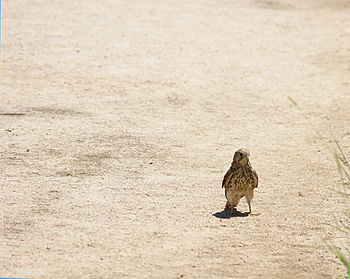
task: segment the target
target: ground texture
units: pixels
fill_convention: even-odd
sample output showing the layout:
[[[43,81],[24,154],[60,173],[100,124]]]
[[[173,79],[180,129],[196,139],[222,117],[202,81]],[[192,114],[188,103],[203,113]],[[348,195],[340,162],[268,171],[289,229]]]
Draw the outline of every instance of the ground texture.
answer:
[[[327,147],[333,133],[349,156],[350,140],[350,2],[341,0],[293,1],[258,0],[116,1],[3,0],[2,5],[2,33],[0,103],[0,275],[42,278],[331,278],[345,274],[345,270],[325,246],[324,240],[330,236],[337,245],[350,245],[336,230],[321,224],[344,221],[345,201],[334,191],[340,184],[332,153]],[[230,164],[234,151],[241,147],[251,149],[251,162],[260,178],[252,205],[258,216],[228,218],[222,212],[226,201],[220,183]],[[242,213],[248,209],[243,199],[238,208]],[[298,103],[301,111],[294,107],[288,97]],[[313,130],[312,125],[322,134],[323,140]],[[302,115],[310,117],[311,125]]]

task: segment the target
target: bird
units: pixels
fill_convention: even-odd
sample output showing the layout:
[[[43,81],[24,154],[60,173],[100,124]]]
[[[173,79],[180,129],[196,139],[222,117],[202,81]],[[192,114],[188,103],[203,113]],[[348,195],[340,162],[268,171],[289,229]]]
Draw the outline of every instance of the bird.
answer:
[[[236,208],[241,198],[245,197],[249,207],[249,215],[259,215],[252,212],[251,207],[251,202],[254,196],[254,189],[258,187],[258,176],[256,172],[252,167],[249,161],[250,152],[247,149],[241,148],[234,153],[233,159],[231,165],[229,169],[226,173],[222,182],[222,188],[225,188],[225,196],[227,200],[226,204],[225,209],[230,209],[232,215],[237,211]]]

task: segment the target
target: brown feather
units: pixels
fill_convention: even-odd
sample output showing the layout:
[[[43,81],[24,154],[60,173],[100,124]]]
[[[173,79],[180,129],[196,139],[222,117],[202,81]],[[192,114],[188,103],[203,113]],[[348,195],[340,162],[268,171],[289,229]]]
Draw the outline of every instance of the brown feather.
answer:
[[[233,173],[232,172],[230,168],[226,173],[222,182],[222,188],[223,188],[225,187],[226,189],[226,184],[227,184],[231,177]]]

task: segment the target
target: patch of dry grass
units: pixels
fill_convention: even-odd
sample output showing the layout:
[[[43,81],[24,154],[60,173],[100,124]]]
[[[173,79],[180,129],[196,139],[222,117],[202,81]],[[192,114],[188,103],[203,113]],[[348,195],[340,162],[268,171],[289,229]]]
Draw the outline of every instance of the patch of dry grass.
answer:
[[[332,224],[327,223],[326,225],[334,228],[340,232],[346,239],[350,239],[350,164],[345,155],[341,146],[340,145],[338,140],[334,137],[333,138],[334,147],[333,148],[326,142],[324,138],[313,124],[307,115],[303,112],[295,101],[291,97],[287,97],[294,107],[296,107],[301,114],[306,120],[310,126],[323,142],[329,151],[333,153],[334,158],[337,165],[338,171],[341,178],[342,190],[333,190],[346,199],[348,207],[344,213],[345,215],[345,221]],[[337,247],[332,239],[328,238],[326,242],[327,247],[334,253],[340,262],[347,270],[348,276],[344,277],[348,279],[349,273],[349,258],[350,252],[349,247]]]

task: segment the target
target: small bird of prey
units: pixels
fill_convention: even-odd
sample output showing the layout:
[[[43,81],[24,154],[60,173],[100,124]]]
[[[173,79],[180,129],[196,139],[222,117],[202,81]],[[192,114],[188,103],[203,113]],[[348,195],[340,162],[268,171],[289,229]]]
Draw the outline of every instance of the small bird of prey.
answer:
[[[225,188],[225,194],[227,201],[225,209],[230,209],[232,214],[236,213],[236,208],[241,198],[245,197],[249,207],[249,214],[256,215],[252,213],[251,206],[251,202],[253,198],[254,194],[254,190],[258,185],[258,177],[256,172],[252,168],[249,159],[250,154],[248,150],[242,148],[237,150],[234,154],[232,163],[230,168],[225,175],[222,183],[222,187]]]

